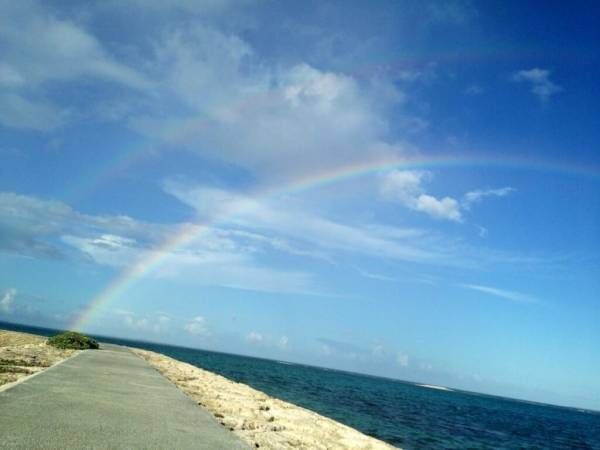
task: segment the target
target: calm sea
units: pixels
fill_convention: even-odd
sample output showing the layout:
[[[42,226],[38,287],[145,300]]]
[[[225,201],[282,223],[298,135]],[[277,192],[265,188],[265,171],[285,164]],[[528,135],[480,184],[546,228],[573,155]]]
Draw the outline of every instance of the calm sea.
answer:
[[[249,385],[270,395],[310,409],[394,445],[407,449],[600,449],[600,413],[525,402],[459,391],[441,391],[405,382],[281,362],[151,343],[101,337],[102,341],[133,346],[159,352]],[[51,330],[0,323],[1,328],[47,335],[55,333]]]

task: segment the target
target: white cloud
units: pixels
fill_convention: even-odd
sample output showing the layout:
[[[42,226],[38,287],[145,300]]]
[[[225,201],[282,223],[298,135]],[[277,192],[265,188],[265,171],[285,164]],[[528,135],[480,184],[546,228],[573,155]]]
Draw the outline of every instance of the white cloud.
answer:
[[[509,187],[503,187],[503,188],[480,190],[476,190],[468,192],[464,195],[462,203],[462,207],[469,210],[472,205],[479,202],[486,197],[494,196],[499,197],[503,197],[512,193],[516,191],[516,189]]]
[[[356,267],[357,272],[362,276],[366,278],[368,278],[376,280],[389,282],[392,281],[397,281],[397,279],[389,276],[371,272]]]
[[[422,192],[422,180],[431,177],[431,173],[423,171],[397,170],[398,171],[393,171],[385,175],[382,180],[381,190],[384,195],[397,198],[399,200],[403,203],[408,204],[412,203],[417,196]]]
[[[26,256],[59,258],[84,256],[92,262],[113,267],[120,270],[151,259],[161,259],[164,263],[152,272],[152,276],[191,281],[195,283],[270,292],[315,294],[311,275],[298,271],[289,271],[257,263],[256,242],[249,243],[224,230],[186,223],[169,225],[154,224],[135,220],[125,216],[95,216],[82,214],[59,202],[42,200],[34,197],[0,192],[0,251]],[[174,236],[183,234],[193,236],[179,247],[164,248],[163,243]]]
[[[189,333],[194,335],[203,336],[209,336],[210,332],[208,331],[205,318],[202,316],[196,316],[189,322],[184,325],[184,329]]]
[[[46,257],[62,257],[62,250],[44,238],[57,234],[67,228],[69,220],[73,218],[73,211],[67,206],[59,202],[45,201],[32,197],[9,193],[0,193],[0,250],[6,252],[29,256]]]
[[[383,345],[381,344],[376,344],[372,347],[371,352],[371,354],[375,357],[381,357],[385,355],[386,355],[386,351]]]
[[[130,311],[122,309],[116,309],[111,312],[117,316],[126,327],[138,331],[151,332],[157,334],[165,333],[169,329],[171,320],[166,314],[150,315],[147,314],[143,315]]]
[[[68,81],[81,77],[90,76],[122,84],[137,89],[146,89],[150,87],[149,82],[135,70],[116,60],[90,32],[75,22],[58,17],[35,2],[2,2],[2,26],[0,32],[4,46],[2,73],[9,74],[14,84],[21,84],[17,80],[25,80],[25,84],[32,87],[48,81]]]
[[[410,209],[422,212],[434,218],[460,222],[464,220],[462,212],[470,209],[473,204],[480,202],[483,198],[492,196],[503,197],[514,191],[514,188],[508,187],[493,189],[471,191],[465,194],[462,201],[449,197],[437,198],[425,192],[424,183],[432,178],[431,172],[425,171],[396,170],[382,176],[380,187],[380,191],[383,197],[389,200],[397,202]]]
[[[406,230],[403,238],[396,228],[396,237],[391,237],[385,229],[382,233],[378,232],[379,227],[355,226],[330,220],[303,210],[290,207],[290,198],[284,199],[285,205],[273,200],[249,197],[219,189],[202,186],[187,186],[172,182],[166,184],[166,190],[186,204],[195,208],[199,215],[212,217],[216,214],[221,217],[221,222],[231,226],[257,230],[265,234],[280,236],[326,251],[341,251],[409,261],[447,263],[452,259],[438,248],[434,249],[420,248],[414,241],[415,229]]]
[[[13,311],[14,303],[17,291],[14,287],[9,289],[5,290],[0,299],[0,312],[7,314],[11,314]]]
[[[262,343],[264,339],[262,334],[258,333],[258,332],[253,330],[253,331],[250,332],[247,337],[247,340],[252,343]]]
[[[14,68],[9,65],[5,63],[0,63],[0,85],[7,87],[15,87],[23,85],[25,81],[24,77],[19,74]]]
[[[395,136],[386,113],[404,103],[405,96],[394,83],[384,78],[361,79],[344,73],[321,69],[306,63],[268,65],[248,41],[231,29],[224,31],[201,20],[185,21],[176,28],[158,27],[145,37],[143,46],[132,36],[128,48],[99,38],[82,18],[78,21],[54,14],[42,4],[24,1],[2,3],[3,25],[0,29],[3,57],[0,67],[0,84],[8,89],[0,98],[0,121],[8,126],[50,131],[79,116],[94,114],[103,118],[122,120],[141,133],[160,143],[197,152],[201,157],[237,165],[262,177],[287,179],[339,167],[340,163],[347,164],[394,160],[411,146]],[[90,78],[120,85],[129,90],[87,105],[85,110],[67,98],[49,95],[58,83],[76,83]],[[178,10],[201,14],[219,14],[231,7],[230,3],[210,2],[199,7],[185,1],[170,2],[169,13]],[[405,113],[399,115],[408,133],[423,130],[428,124],[424,118]],[[131,6],[90,6],[95,11],[129,12]],[[166,14],[165,6],[153,1],[147,8],[151,14]],[[119,51],[128,55],[128,60],[119,55]]]
[[[443,219],[458,222],[462,222],[463,219],[461,214],[459,202],[451,197],[445,197],[440,199],[425,193],[423,186],[423,182],[431,178],[431,173],[426,171],[419,171],[397,170],[386,174],[382,177],[381,188],[381,192],[384,197],[390,200],[396,201],[411,209],[422,212],[436,219]]]
[[[69,116],[69,112],[58,107],[48,102],[40,101],[32,101],[18,94],[9,92],[3,92],[0,96],[0,123],[6,126],[16,128],[31,129],[39,131],[48,131],[58,127],[64,124]]]
[[[48,99],[44,94],[44,90],[50,82],[71,82],[85,79],[90,77],[116,83],[133,89],[146,90],[152,85],[143,75],[112,57],[98,40],[88,31],[74,22],[60,18],[49,12],[39,3],[27,1],[1,2],[0,7],[0,49],[4,58],[0,66],[0,85],[4,89],[0,99],[0,123],[9,127],[34,129],[40,131],[48,131],[63,125],[71,115],[70,107],[64,107]]]
[[[176,116],[152,114],[142,115],[131,119],[132,128],[162,142],[183,147],[207,157],[238,165],[256,174],[287,178],[339,166],[341,161],[346,164],[393,158],[402,153],[407,145],[390,139],[390,126],[385,114],[391,106],[401,103],[405,96],[391,83],[381,79],[371,83],[360,83],[352,76],[318,69],[305,63],[287,67],[270,67],[260,63],[254,49],[240,37],[205,26],[197,26],[165,35],[156,52],[155,71],[162,73],[164,90],[157,93],[172,101],[176,98],[188,108],[189,114]],[[405,116],[411,129],[423,128],[426,121]]]
[[[475,261],[485,263],[484,257],[502,262],[519,262],[515,257],[466,248],[423,230],[396,228],[379,225],[334,221],[294,204],[294,198],[254,198],[214,188],[168,183],[165,188],[170,194],[197,210],[197,223],[159,224],[140,221],[124,216],[98,216],[82,214],[62,203],[9,193],[0,193],[0,251],[32,257],[82,259],[119,270],[142,270],[148,261],[159,261],[144,275],[157,279],[165,279],[197,284],[285,294],[328,295],[334,294],[318,286],[312,273],[283,267],[272,262],[272,255],[294,258],[314,258],[322,262],[339,260],[340,254],[355,256],[447,266],[466,265]],[[369,272],[364,275],[384,279]],[[164,245],[174,241],[177,245]]]
[[[74,248],[88,256],[96,262],[100,264],[118,267],[134,264],[140,258],[142,250],[136,245],[136,241],[122,236],[109,235],[104,234],[99,236],[84,237],[69,235],[61,235],[62,242]],[[110,239],[105,238],[110,236]]]
[[[289,338],[286,336],[281,336],[277,344],[279,348],[283,350],[287,349],[289,341]]]
[[[439,199],[427,194],[422,194],[418,196],[415,207],[416,210],[424,212],[434,218],[443,219],[458,222],[462,222],[462,217],[457,200],[450,197],[446,197]]]
[[[488,231],[487,228],[477,225],[475,225],[478,231],[478,233],[479,237],[484,238],[488,235]]]
[[[160,314],[157,318],[155,323],[153,327],[153,330],[157,333],[167,330],[169,327],[171,322],[171,318],[168,316],[164,314]]]
[[[99,9],[115,9],[122,12],[124,8],[131,8],[130,11],[138,13],[140,9],[144,9],[145,13],[149,10],[162,15],[173,13],[174,11],[181,12],[199,17],[214,17],[223,14],[231,14],[233,9],[248,4],[255,4],[250,0],[204,0],[200,1],[196,0],[130,0],[124,3],[120,0],[106,0],[93,6]]]
[[[320,347],[320,351],[323,355],[328,356],[330,356],[333,352],[333,350],[330,345],[326,344],[321,344]]]
[[[473,6],[471,2],[447,0],[442,2],[426,2],[425,5],[427,11],[429,12],[428,19],[436,22],[449,23],[457,25],[463,25],[469,22],[478,16],[478,11]]]
[[[472,95],[474,96],[482,94],[484,91],[483,87],[477,84],[471,84],[465,89],[465,93],[468,95]]]
[[[219,239],[212,241],[213,236],[218,238],[218,231],[204,230],[199,227],[198,237],[181,248],[161,249],[158,242],[158,251],[153,247],[148,249],[137,246],[124,246],[117,250],[98,245],[95,238],[82,238],[70,236],[63,237],[63,241],[89,256],[97,263],[122,269],[133,266],[146,260],[157,258],[162,261],[161,265],[153,271],[153,276],[165,279],[185,280],[199,284],[268,292],[314,294],[310,275],[302,272],[288,271],[261,265],[256,262],[252,254],[253,250],[240,246],[231,240],[225,240],[222,246],[214,246]]]
[[[402,367],[407,367],[409,364],[409,357],[406,353],[400,352],[398,352],[396,356],[396,363]]]
[[[526,82],[531,84],[531,92],[540,99],[540,101],[544,102],[548,100],[554,95],[562,91],[562,87],[561,87],[550,80],[550,71],[548,70],[537,68],[531,68],[533,69],[519,71],[513,74],[512,80],[516,82]]]
[[[481,292],[504,299],[516,302],[525,302],[530,303],[539,301],[533,297],[519,292],[506,290],[487,286],[472,284],[459,284],[459,286],[464,288]]]
[[[317,340],[320,345],[320,352],[326,355],[334,355],[335,357],[347,360],[365,360],[371,358],[372,356],[371,352],[359,346],[352,343],[326,338],[318,338]]]

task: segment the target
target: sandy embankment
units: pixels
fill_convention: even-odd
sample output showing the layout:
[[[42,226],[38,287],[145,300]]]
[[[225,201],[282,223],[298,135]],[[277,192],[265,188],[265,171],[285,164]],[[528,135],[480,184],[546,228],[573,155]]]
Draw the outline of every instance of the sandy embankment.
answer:
[[[365,435],[356,430],[306,409],[271,397],[246,385],[229,380],[221,376],[157,353],[138,349],[130,349],[136,354],[142,357],[167,378],[213,414],[222,424],[239,436],[252,447],[268,449],[393,449],[390,445]]]
[[[0,330],[0,386],[16,381],[21,378],[41,371],[65,359],[73,354],[76,350],[61,350],[48,345],[47,346],[45,337],[24,333]]]

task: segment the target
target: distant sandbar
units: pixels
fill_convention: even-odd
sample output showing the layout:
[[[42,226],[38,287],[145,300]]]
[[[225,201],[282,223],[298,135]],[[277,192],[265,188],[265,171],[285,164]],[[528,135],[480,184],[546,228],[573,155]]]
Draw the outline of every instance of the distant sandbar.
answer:
[[[418,384],[418,386],[426,388],[439,390],[444,391],[453,391],[452,389],[442,386],[433,385],[427,384]]]

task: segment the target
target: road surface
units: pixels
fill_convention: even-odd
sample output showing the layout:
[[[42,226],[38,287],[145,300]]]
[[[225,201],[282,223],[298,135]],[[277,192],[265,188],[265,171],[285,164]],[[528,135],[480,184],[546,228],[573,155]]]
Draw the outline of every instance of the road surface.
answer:
[[[74,357],[0,393],[0,448],[107,449],[248,449],[233,433],[220,425],[209,412],[199,406],[143,360],[121,347],[104,345],[102,350],[87,350]]]

